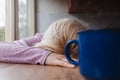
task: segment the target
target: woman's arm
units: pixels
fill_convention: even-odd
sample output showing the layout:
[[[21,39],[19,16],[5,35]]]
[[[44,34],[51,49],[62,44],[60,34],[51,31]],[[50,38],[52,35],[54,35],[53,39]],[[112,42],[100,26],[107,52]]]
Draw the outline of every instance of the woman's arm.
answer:
[[[36,35],[32,37],[29,37],[19,40],[13,42],[19,45],[28,46],[34,46],[34,44],[35,44],[41,41],[41,40],[43,36],[43,34],[41,33],[37,33]]]
[[[21,45],[21,46],[15,43],[0,43],[0,60],[1,62],[16,63],[23,63],[36,64],[40,64],[44,65],[44,64],[48,65],[61,66],[65,67],[74,68],[75,66],[69,63],[66,59],[64,55],[61,55],[57,53],[51,53],[51,52],[44,49],[39,48],[35,47],[26,47]]]
[[[35,47],[31,47],[27,46],[28,47],[14,43],[2,42],[4,43],[0,43],[0,60],[1,62],[16,63],[26,63],[35,64],[39,63],[40,64],[44,64],[47,57],[51,52],[44,49],[39,48]]]

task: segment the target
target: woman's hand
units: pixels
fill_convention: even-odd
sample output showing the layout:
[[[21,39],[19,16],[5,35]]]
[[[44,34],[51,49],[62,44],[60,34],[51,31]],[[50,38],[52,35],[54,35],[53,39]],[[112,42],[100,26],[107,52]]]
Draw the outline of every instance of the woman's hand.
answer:
[[[74,65],[69,63],[66,59],[64,55],[59,54],[55,53],[51,53],[47,58],[45,62],[46,65],[50,65],[59,66],[71,68],[74,68],[76,66]]]

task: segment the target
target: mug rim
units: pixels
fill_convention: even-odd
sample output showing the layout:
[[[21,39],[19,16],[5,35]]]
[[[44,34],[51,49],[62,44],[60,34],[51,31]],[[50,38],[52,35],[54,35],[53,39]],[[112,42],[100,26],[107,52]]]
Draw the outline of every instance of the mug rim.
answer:
[[[90,29],[77,32],[77,34],[89,32],[120,32],[120,28],[103,28],[101,29]]]

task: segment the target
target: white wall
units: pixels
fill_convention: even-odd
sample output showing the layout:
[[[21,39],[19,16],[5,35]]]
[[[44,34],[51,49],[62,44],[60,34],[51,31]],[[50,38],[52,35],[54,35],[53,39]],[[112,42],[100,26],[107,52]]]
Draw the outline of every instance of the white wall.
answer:
[[[68,9],[67,0],[37,0],[37,29],[38,27],[37,31],[40,32],[44,32],[51,23],[56,20],[62,18],[68,18],[66,17],[70,18],[73,18],[78,19],[76,17],[68,13]]]

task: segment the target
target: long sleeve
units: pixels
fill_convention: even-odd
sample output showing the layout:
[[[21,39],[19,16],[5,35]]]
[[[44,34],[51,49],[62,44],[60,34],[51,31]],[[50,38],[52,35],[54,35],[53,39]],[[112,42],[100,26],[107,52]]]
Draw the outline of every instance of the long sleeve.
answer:
[[[43,34],[41,33],[36,33],[36,35],[32,37],[28,37],[20,40],[14,41],[17,45],[18,44],[25,46],[34,46],[34,44],[40,42],[43,36]]]
[[[36,35],[38,36],[30,37],[32,38],[28,38],[21,40],[10,43],[8,42],[1,42],[0,45],[0,60],[1,62],[16,63],[26,63],[35,64],[39,63],[40,64],[44,64],[45,61],[47,57],[50,53],[50,51],[47,51],[47,50],[31,46],[34,44],[40,41],[42,37],[40,39],[40,36]]]

